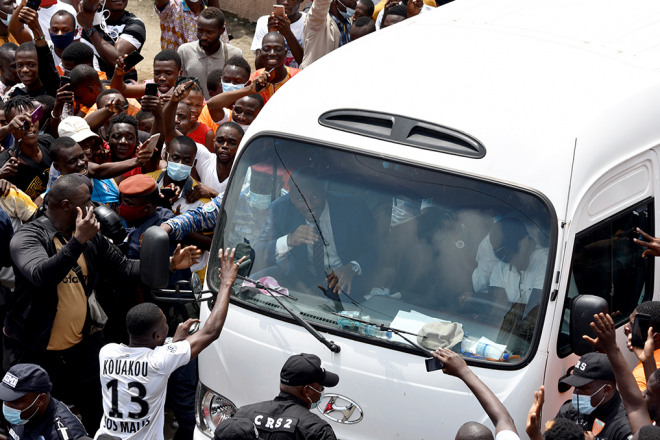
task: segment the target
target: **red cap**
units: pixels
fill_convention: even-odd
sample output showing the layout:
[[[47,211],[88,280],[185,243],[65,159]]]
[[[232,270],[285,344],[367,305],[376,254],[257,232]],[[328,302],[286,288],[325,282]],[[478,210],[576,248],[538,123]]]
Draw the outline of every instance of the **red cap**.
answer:
[[[157,190],[157,186],[155,181],[152,177],[142,174],[132,176],[122,181],[119,186],[119,190],[122,196],[130,198],[133,197],[140,197],[148,195]]]

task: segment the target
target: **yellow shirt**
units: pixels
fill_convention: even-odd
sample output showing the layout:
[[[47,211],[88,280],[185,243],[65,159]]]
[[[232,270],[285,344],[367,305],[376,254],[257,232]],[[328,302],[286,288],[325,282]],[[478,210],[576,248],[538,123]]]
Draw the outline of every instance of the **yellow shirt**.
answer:
[[[11,189],[7,197],[5,198],[0,197],[0,207],[11,217],[15,217],[19,219],[23,222],[26,222],[30,220],[37,209],[37,205],[33,202],[27,194],[20,190]]]
[[[67,275],[58,285],[58,299],[57,312],[54,321],[50,339],[48,345],[47,350],[63,350],[71,347],[80,342],[84,338],[82,333],[87,314],[87,297],[82,285],[79,281],[75,272],[71,269]],[[77,262],[86,281],[88,280],[88,274],[86,261],[82,253]],[[59,239],[55,237],[53,240],[58,252],[62,249],[62,245]]]
[[[377,19],[380,12],[384,7],[387,1],[388,0],[383,0],[379,2],[381,3],[376,4],[374,9],[374,13],[372,17],[372,18],[375,23]],[[424,4],[425,4],[432,7],[437,7],[435,0],[424,0]]]
[[[640,361],[633,371],[633,374],[640,390],[640,391],[644,392],[646,389],[646,379],[643,365]],[[654,350],[654,356],[656,363],[656,367],[660,369],[660,349]]]

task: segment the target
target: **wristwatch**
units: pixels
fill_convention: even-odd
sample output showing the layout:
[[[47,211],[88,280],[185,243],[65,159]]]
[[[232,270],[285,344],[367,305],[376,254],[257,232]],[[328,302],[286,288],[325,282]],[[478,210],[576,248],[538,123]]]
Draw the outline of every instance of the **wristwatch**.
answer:
[[[92,34],[98,31],[94,28],[96,27],[93,27],[89,29],[85,29],[85,32],[88,37],[91,37]]]
[[[358,275],[360,270],[360,268],[358,264],[354,263],[350,263],[353,271],[355,275]]]

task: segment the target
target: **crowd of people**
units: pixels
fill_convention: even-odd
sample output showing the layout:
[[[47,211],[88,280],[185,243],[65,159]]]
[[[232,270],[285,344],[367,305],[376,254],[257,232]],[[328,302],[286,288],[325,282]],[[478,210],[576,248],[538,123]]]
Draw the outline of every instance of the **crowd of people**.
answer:
[[[209,256],[217,215],[237,150],[246,131],[274,94],[298,73],[327,54],[363,36],[443,5],[435,0],[278,0],[272,14],[259,18],[252,46],[256,62],[251,66],[240,49],[232,45],[218,0],[155,0],[154,9],[160,21],[162,50],[150,61],[139,55],[148,36],[143,21],[129,10],[128,0],[44,0],[40,1],[0,1],[0,318],[3,330],[0,436],[16,439],[77,439],[81,438],[164,439],[164,408],[167,401],[176,418],[176,439],[192,439],[195,422],[194,406],[197,381],[196,356],[220,336],[241,259],[230,248]],[[599,314],[592,325],[598,337],[589,341],[602,352],[583,355],[572,375],[563,380],[576,392],[544,430],[540,423],[545,390],[537,391],[525,430],[531,439],[658,438],[654,422],[660,415],[660,380],[655,366],[660,357],[660,338],[650,328],[645,348],[632,348],[641,363],[630,373],[615,342],[612,318]],[[325,370],[319,358],[309,353],[292,356],[282,368],[278,398],[242,408],[216,430],[216,439],[262,438],[335,439],[331,426],[309,411],[320,403],[325,388],[337,385],[340,377]],[[158,302],[140,279],[140,256],[143,234],[156,225],[170,236],[169,286],[198,273],[203,279],[210,258],[218,258],[220,288],[209,319],[199,329],[197,306]],[[433,355],[445,365],[445,373],[462,379],[478,399],[496,427],[496,439],[518,439],[515,425],[504,407],[455,352],[439,348]],[[303,225],[281,242],[261,243],[255,235],[256,247],[288,250],[318,238]],[[369,264],[369,255],[329,277],[329,289],[349,289],[352,277]],[[485,426],[468,422],[456,435],[457,440],[494,438]],[[646,302],[635,311],[652,315],[652,328],[660,328],[660,303]],[[136,67],[140,62],[153,66],[153,78],[138,80]],[[370,232],[356,232],[355,245]],[[257,197],[258,175],[255,167],[253,189]],[[273,222],[271,229],[288,227]]]

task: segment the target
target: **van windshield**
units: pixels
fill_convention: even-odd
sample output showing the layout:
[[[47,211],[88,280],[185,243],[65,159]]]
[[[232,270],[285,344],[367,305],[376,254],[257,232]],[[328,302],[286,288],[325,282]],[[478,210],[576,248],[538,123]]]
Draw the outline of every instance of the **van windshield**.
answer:
[[[243,152],[225,196],[224,212],[214,239],[214,253],[221,247],[238,247],[238,253],[251,255],[251,265],[241,268],[241,274],[272,288],[287,307],[309,322],[391,343],[393,347],[406,342],[401,337],[366,324],[349,320],[347,316],[404,330],[411,339],[432,350],[443,346],[472,357],[510,363],[524,359],[532,341],[544,291],[548,290],[552,217],[543,201],[524,191],[474,179],[283,138],[263,137],[252,140]],[[271,295],[244,281],[235,285],[233,296],[266,311],[288,315]],[[217,273],[217,259],[211,259],[209,274]],[[210,285],[219,289],[218,278],[210,275]]]

